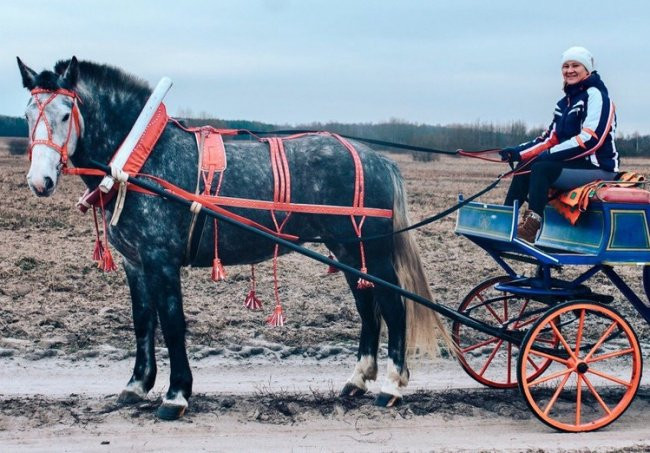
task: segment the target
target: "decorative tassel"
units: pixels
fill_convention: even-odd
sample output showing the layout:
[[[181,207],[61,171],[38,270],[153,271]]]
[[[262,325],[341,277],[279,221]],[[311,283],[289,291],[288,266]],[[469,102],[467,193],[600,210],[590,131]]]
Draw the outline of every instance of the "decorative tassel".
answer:
[[[117,266],[114,262],[112,255],[110,251],[108,240],[108,229],[106,219],[106,211],[105,213],[103,198],[101,190],[99,192],[99,201],[101,210],[103,229],[103,241],[104,241],[102,254],[101,255],[102,260],[98,263],[98,267],[105,272],[111,272],[117,270]],[[99,232],[97,229],[98,237],[99,239]],[[96,222],[96,226],[98,229],[97,220]]]
[[[277,304],[274,309],[273,313],[267,318],[266,322],[271,326],[276,327],[280,326],[284,326],[286,321],[286,317],[283,313],[282,305]]]
[[[213,258],[212,276],[212,280],[216,282],[216,281],[225,280],[226,278],[225,270],[220,260],[221,259],[216,258],[214,260]]]
[[[252,310],[261,310],[262,308],[262,302],[256,297],[256,293],[254,289],[251,289],[248,294],[244,302],[244,305],[247,309]]]
[[[362,278],[359,278],[357,284],[357,289],[361,289],[360,290],[372,288],[374,287],[374,284],[371,282]],[[367,274],[368,272],[366,268],[362,267],[360,270],[362,273]]]
[[[332,274],[340,272],[341,271],[337,268],[331,265],[329,265],[327,272],[327,274]],[[329,254],[328,257],[330,260],[334,260],[336,258],[331,254]]]
[[[100,239],[96,238],[93,255],[92,254],[92,259],[97,262],[99,263],[103,260],[104,252],[104,248]]]
[[[250,281],[251,283],[249,292],[245,300],[243,305],[247,308],[251,310],[258,310],[262,308],[262,303],[256,296],[256,289],[255,266],[251,264],[251,277]]]
[[[105,248],[103,254],[102,259],[99,263],[99,268],[105,272],[109,272],[116,271],[117,267],[113,260],[113,258],[109,248]]]

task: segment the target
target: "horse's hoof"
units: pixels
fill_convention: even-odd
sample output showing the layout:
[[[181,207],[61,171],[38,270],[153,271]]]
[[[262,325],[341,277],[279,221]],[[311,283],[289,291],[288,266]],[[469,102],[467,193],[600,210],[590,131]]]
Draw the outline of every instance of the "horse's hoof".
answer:
[[[159,419],[166,420],[176,420],[180,418],[184,415],[187,406],[171,404],[167,403],[163,403],[158,409],[156,414]]]
[[[340,397],[351,398],[358,397],[366,393],[366,390],[359,387],[351,383],[347,383],[344,387],[340,393]]]
[[[399,405],[402,401],[402,397],[393,395],[387,393],[381,392],[377,397],[374,402],[374,406],[387,407],[393,407]]]
[[[133,390],[125,389],[120,394],[117,400],[117,403],[123,405],[130,405],[138,403],[144,400],[144,397],[139,393]]]

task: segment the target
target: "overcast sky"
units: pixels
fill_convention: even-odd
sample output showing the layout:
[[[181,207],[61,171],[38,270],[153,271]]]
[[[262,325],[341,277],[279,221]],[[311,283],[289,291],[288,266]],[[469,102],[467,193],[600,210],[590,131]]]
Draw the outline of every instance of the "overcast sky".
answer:
[[[28,96],[21,83],[15,60],[17,55],[35,70],[51,68],[57,60],[72,57],[114,65],[154,83],[163,75],[171,77],[175,84],[165,100],[171,115],[188,111],[223,118],[294,124],[316,121],[379,122],[393,118],[428,124],[525,121],[530,127],[549,124],[554,104],[561,96],[560,55],[571,45],[584,45],[593,53],[599,70],[617,107],[620,132],[650,132],[650,1],[502,0],[479,1],[349,0],[244,0],[174,1],[10,0],[0,2],[0,115],[22,115]]]

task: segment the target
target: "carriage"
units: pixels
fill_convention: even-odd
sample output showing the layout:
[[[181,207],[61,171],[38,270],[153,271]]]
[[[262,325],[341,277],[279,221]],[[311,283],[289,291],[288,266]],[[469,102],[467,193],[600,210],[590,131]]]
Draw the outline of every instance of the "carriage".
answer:
[[[441,338],[456,352],[463,368],[480,383],[497,388],[519,387],[534,414],[546,424],[563,431],[591,431],[611,423],[625,411],[638,391],[642,368],[641,349],[631,325],[610,305],[614,297],[593,291],[585,282],[602,274],[609,278],[648,322],[650,310],[612,267],[618,264],[643,266],[643,284],[647,295],[650,285],[650,207],[645,190],[625,189],[606,195],[607,202],[593,202],[574,227],[549,208],[539,239],[532,245],[516,237],[517,207],[482,204],[461,199],[456,231],[484,249],[505,272],[480,284],[465,297],[457,311],[434,301],[412,236],[403,232],[425,222],[408,227],[403,179],[395,165],[364,146],[332,134],[299,134],[283,141],[276,137],[249,143],[228,143],[228,176],[215,178],[216,192],[212,193],[211,177],[203,181],[204,197],[198,196],[203,170],[197,143],[205,140],[166,116],[163,104],[149,103],[160,93],[117,69],[74,59],[59,62],[53,71],[37,73],[18,60],[24,85],[33,94],[27,110],[31,138],[29,184],[37,196],[51,196],[62,172],[80,175],[99,198],[86,206],[103,213],[103,245],[98,233],[95,250],[106,270],[115,267],[106,247],[108,240],[122,254],[131,294],[137,351],[133,374],[118,400],[127,405],[144,399],[156,381],[155,332],[158,318],[169,353],[171,371],[169,388],[156,414],[166,420],[183,416],[192,392],[192,377],[185,347],[185,329],[179,271],[182,265],[213,266],[213,277],[223,276],[221,264],[253,264],[291,250],[344,271],[362,321],[356,367],[340,396],[353,398],[367,391],[366,382],[377,378],[377,352],[382,318],[388,327],[389,354],[386,380],[374,404],[389,407],[398,403],[409,376],[406,360],[407,345],[426,345]],[[299,239],[315,234],[339,260],[303,248]],[[138,150],[136,166],[126,158],[117,166],[123,148],[113,155],[119,142]],[[571,280],[556,277],[563,266],[587,266],[586,270]],[[515,271],[513,262],[535,266],[530,277]],[[444,332],[437,313],[453,320],[451,337]],[[206,230],[194,245],[192,231],[198,218]],[[114,201],[104,198],[102,187],[108,176],[110,183],[105,192],[116,196]],[[283,324],[282,312],[274,313],[276,323]],[[125,198],[130,188],[140,188],[137,194]],[[152,211],[157,215],[155,222],[145,221]],[[68,156],[76,168],[65,168]],[[247,217],[226,210],[225,205]],[[145,171],[149,178],[135,177]]]
[[[648,223],[650,212],[646,191],[633,188],[608,188],[599,193],[605,201],[594,201],[573,226],[551,206],[546,207],[542,229],[533,245],[515,236],[518,206],[504,206],[470,202],[459,210],[455,231],[485,250],[505,273],[479,284],[469,292],[457,309],[460,313],[495,329],[489,332],[468,328],[461,318],[453,322],[452,333],[459,347],[459,359],[464,370],[477,381],[489,387],[506,388],[518,387],[531,410],[543,422],[562,431],[592,431],[615,421],[631,403],[638,389],[642,372],[642,356],[637,336],[627,320],[611,306],[613,296],[595,291],[585,283],[604,275],[618,288],[646,321],[650,322],[650,309],[635,293],[614,269],[615,265],[638,266],[643,268],[643,284],[647,296],[650,289],[650,234]],[[566,266],[582,266],[571,278],[557,278]],[[528,268],[529,276],[515,271],[515,265]]]

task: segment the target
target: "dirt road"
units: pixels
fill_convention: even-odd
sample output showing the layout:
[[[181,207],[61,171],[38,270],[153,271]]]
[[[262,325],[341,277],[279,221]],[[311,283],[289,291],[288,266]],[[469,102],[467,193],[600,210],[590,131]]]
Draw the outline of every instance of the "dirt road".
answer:
[[[307,450],[330,451],[574,451],[646,451],[650,446],[650,431],[647,427],[647,413],[650,408],[650,384],[646,378],[634,404],[614,425],[598,432],[585,434],[560,434],[544,426],[533,417],[516,390],[501,391],[481,388],[461,371],[456,363],[449,361],[421,366],[415,373],[402,406],[392,410],[372,407],[372,394],[355,401],[341,400],[335,395],[354,361],[352,356],[345,354],[322,360],[293,358],[279,362],[265,358],[246,360],[207,358],[194,363],[195,392],[190,409],[182,421],[161,423],[154,414],[169,371],[164,365],[149,401],[130,407],[119,407],[114,404],[116,394],[129,374],[131,362],[93,359],[72,362],[66,359],[4,359],[0,375],[3,386],[0,401],[0,444],[2,451],[232,451]],[[374,383],[369,390],[376,393],[380,384]]]

